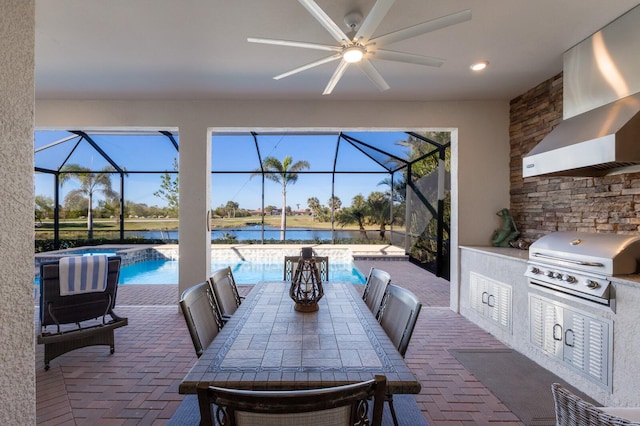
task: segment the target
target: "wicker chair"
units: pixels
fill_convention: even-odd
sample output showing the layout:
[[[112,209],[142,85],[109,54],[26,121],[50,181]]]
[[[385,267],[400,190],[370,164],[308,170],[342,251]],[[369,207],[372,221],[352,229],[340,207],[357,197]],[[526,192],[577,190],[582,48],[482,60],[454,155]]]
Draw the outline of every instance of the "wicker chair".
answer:
[[[386,389],[386,376],[376,376],[374,380],[328,388],[285,391],[261,391],[230,389],[209,386],[203,383],[198,384],[197,391],[202,426],[218,424],[229,426],[272,426],[281,425],[322,426],[326,425],[337,426],[349,426],[362,425],[381,426],[385,391]],[[372,419],[369,419],[369,405],[373,397]]]
[[[200,357],[204,351],[210,344],[217,335],[223,325],[222,319],[219,313],[213,292],[210,286],[209,282],[203,282],[184,291],[179,302],[180,307],[184,316],[188,329],[190,333],[197,357]]]
[[[244,298],[239,295],[236,283],[232,271],[230,267],[225,267],[214,272],[209,279],[210,284],[214,292],[215,298],[218,305],[218,310],[222,316],[223,320],[226,322],[237,309]]]
[[[640,409],[634,408],[612,407],[597,407],[574,394],[558,383],[552,383],[552,393],[555,405],[556,423],[557,426],[601,426],[612,425],[616,426],[629,425],[640,426]]]
[[[372,313],[377,318],[385,291],[391,280],[390,274],[385,271],[375,268],[371,268],[367,279],[363,293],[363,299]]]

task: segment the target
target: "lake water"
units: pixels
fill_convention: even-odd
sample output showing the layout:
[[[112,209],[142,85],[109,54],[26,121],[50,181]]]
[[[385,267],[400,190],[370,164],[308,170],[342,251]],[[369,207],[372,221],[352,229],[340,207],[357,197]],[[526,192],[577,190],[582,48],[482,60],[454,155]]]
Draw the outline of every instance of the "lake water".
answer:
[[[258,225],[239,228],[234,228],[216,229],[211,231],[211,237],[213,241],[222,238],[227,234],[236,237],[237,241],[261,240],[262,236],[261,227]],[[286,233],[286,240],[301,241],[327,241],[332,240],[332,230],[314,230],[295,228],[287,228]],[[162,231],[138,231],[124,232],[127,237],[137,236],[150,239],[178,239],[178,230]],[[359,231],[341,230],[335,230],[335,239],[340,240],[358,239],[362,238]],[[264,240],[280,240],[280,229],[276,227],[265,227]],[[369,231],[369,238],[379,238],[378,231]]]

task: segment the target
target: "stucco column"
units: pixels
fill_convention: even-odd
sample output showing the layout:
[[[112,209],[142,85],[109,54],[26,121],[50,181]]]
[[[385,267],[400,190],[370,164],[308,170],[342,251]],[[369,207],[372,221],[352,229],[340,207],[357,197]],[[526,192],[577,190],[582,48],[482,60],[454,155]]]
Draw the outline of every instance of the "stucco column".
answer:
[[[2,275],[0,285],[0,356],[0,424],[35,424],[35,387],[34,296],[34,262],[33,258],[34,218],[33,174],[34,86],[35,16],[35,0],[0,0],[0,50],[2,57],[0,64],[0,139],[2,148],[0,152],[0,268]],[[42,368],[44,364],[35,364]]]
[[[180,294],[186,289],[207,279],[210,274],[210,261],[211,243],[207,215],[210,208],[210,160],[211,154],[210,133],[206,127],[195,124],[190,124],[179,127],[179,247],[179,290]]]

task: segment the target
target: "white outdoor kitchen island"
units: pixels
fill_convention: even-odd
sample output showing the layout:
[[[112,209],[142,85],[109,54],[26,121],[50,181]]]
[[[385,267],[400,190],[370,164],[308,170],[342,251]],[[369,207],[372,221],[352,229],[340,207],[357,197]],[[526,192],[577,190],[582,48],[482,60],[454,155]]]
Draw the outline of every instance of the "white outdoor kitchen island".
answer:
[[[508,248],[461,246],[459,306],[461,314],[509,346],[533,360],[603,404],[611,406],[640,406],[640,274],[611,277],[611,306],[606,306],[531,284],[525,274],[528,267],[529,254],[527,250]]]

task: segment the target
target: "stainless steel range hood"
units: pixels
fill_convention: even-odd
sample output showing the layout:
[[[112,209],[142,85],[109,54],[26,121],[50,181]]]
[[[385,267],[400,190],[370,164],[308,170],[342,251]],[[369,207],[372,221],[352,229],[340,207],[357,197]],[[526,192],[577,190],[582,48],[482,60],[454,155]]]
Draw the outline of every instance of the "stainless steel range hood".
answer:
[[[543,175],[556,176],[600,176],[618,173],[640,171],[640,93],[637,93],[563,121],[530,152],[523,159],[523,177]]]
[[[640,4],[589,37],[568,50],[563,55],[563,121],[530,152],[523,159],[523,177],[542,175],[557,176],[601,176],[610,174],[640,171],[640,54]]]

